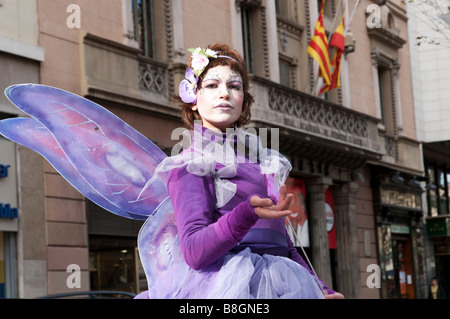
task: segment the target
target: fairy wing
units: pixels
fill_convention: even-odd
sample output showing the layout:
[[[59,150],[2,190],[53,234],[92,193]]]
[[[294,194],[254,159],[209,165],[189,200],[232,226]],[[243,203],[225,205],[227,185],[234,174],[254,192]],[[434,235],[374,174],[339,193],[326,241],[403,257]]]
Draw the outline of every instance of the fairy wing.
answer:
[[[189,267],[185,262],[182,255],[172,204],[168,197],[146,221],[139,232],[138,243],[140,258],[146,274],[148,285],[148,295],[151,299],[170,298],[174,298],[182,286]]]
[[[9,87],[6,91],[7,96],[14,105],[34,118],[17,118],[0,121],[0,134],[39,153],[48,160],[63,177],[85,196],[98,205],[115,214],[132,219],[147,219],[140,231],[138,238],[139,254],[148,279],[149,293],[152,297],[173,296],[177,291],[188,268],[182,257],[172,206],[166,188],[166,174],[160,174],[150,186],[146,184],[152,177],[156,167],[166,156],[156,145],[100,105],[69,92],[42,85],[28,84]]]
[[[72,185],[86,197],[103,208],[118,215],[134,219],[142,219],[146,216],[134,215],[113,204],[105,198],[87,183],[81,176],[65,155],[61,148],[49,130],[36,120],[31,118],[10,118],[0,122],[0,133],[10,140],[29,148],[35,151],[48,160],[54,167],[66,180],[70,181]]]
[[[155,144],[103,107],[89,100],[63,90],[43,85],[27,84],[10,86],[5,93],[12,103],[20,109],[34,118],[51,133],[58,146],[38,153],[45,153],[53,166],[62,166],[61,162],[67,159],[78,173],[62,175],[83,194],[82,189],[78,189],[79,184],[75,180],[80,177],[92,188],[102,197],[113,205],[119,208],[111,211],[127,217],[136,215],[143,216],[149,216],[153,211],[168,195],[165,182],[166,174],[162,174],[150,186],[146,187],[146,182],[151,179],[156,167],[166,156]],[[21,135],[20,143],[30,139],[31,145],[33,138]],[[47,148],[47,145],[36,145],[34,149],[42,147]],[[56,152],[52,157],[50,152]]]

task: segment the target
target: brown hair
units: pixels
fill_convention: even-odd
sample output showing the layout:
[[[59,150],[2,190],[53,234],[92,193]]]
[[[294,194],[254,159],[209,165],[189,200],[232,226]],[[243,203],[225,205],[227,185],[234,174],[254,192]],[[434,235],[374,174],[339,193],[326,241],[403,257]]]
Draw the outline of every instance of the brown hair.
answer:
[[[241,56],[236,50],[231,49],[228,45],[220,43],[216,43],[206,47],[214,51],[221,52],[217,55],[228,56],[236,60],[220,57],[209,59],[209,63],[203,72],[198,76],[197,91],[201,86],[203,77],[207,74],[208,70],[220,65],[225,66],[229,66],[233,71],[237,72],[241,75],[243,82],[243,86],[244,96],[241,115],[237,121],[233,124],[237,127],[243,126],[249,122],[251,116],[250,111],[251,106],[255,100],[249,91],[249,80],[248,75],[243,58]],[[201,120],[200,114],[196,111],[191,110],[194,103],[188,103],[182,102],[180,98],[176,97],[180,102],[181,110],[181,117],[184,123],[192,130],[194,123],[195,120]],[[191,65],[191,60],[188,65],[188,69]]]

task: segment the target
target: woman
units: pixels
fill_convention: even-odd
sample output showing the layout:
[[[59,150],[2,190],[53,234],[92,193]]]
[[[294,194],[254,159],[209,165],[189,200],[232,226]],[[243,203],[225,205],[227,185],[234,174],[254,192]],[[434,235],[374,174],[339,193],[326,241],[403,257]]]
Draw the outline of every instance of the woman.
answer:
[[[176,297],[181,298],[325,298],[344,298],[341,294],[334,292],[316,278],[294,247],[287,234],[283,218],[292,213],[288,208],[293,194],[287,194],[284,182],[291,168],[289,162],[276,151],[264,149],[257,137],[238,128],[248,123],[253,98],[249,91],[249,80],[242,57],[234,50],[223,44],[214,44],[205,49],[191,49],[192,55],[186,75],[186,79],[181,82],[179,92],[182,102],[182,117],[191,130],[191,143],[180,155],[185,163],[175,165],[170,171],[167,185],[175,216],[183,256],[190,268]]]
[[[429,286],[429,290],[428,299],[447,299],[445,293],[443,286],[441,285],[436,277],[434,277],[433,276],[431,285]]]

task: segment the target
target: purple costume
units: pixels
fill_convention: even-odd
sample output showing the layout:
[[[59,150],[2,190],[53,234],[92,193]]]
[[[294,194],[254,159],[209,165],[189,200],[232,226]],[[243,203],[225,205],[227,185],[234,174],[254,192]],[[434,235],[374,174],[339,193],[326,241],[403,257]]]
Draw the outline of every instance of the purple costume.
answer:
[[[169,297],[181,298],[323,298],[319,285],[330,293],[335,293],[322,283],[318,283],[312,272],[295,248],[287,233],[283,219],[267,220],[259,219],[250,203],[250,196],[257,195],[263,198],[271,197],[275,203],[278,199],[277,190],[291,168],[289,162],[275,151],[269,151],[270,155],[258,143],[256,147],[246,147],[251,156],[237,152],[238,137],[212,131],[196,125],[195,130],[201,130],[203,141],[197,149],[191,147],[180,155],[191,154],[188,166],[185,162],[171,168],[167,185],[175,216],[180,241],[181,251],[189,270],[178,278],[182,282],[176,294]],[[230,164],[230,156],[217,151],[217,143],[223,149],[231,145],[234,161]],[[205,149],[214,144],[212,155],[213,160],[206,160]],[[194,155],[203,155],[200,161]]]
[[[146,219],[138,237],[140,259],[146,273],[149,291],[139,294],[140,298],[324,298],[317,282],[287,236],[282,219],[268,221],[258,219],[249,203],[249,198],[252,194],[277,200],[279,187],[283,184],[291,168],[289,161],[275,151],[264,149],[257,136],[240,129],[225,135],[196,125],[191,143],[182,153],[168,157],[155,145],[107,110],[90,101],[65,91],[40,85],[28,84],[9,87],[5,93],[16,106],[33,117],[3,120],[0,125],[1,134],[40,153],[77,189],[89,199],[115,214],[134,219]]]

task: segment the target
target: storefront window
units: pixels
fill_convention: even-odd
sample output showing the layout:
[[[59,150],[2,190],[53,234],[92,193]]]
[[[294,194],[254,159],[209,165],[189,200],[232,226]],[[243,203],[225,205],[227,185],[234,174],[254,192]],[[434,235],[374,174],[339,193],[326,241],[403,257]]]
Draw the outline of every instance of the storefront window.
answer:
[[[426,175],[428,179],[427,190],[428,212],[429,210],[428,216],[446,215],[450,213],[450,170],[445,167],[436,164],[428,163],[426,166]]]
[[[423,232],[421,228],[415,228],[415,238],[413,242],[413,250],[416,254],[415,258],[416,268],[415,273],[415,277],[419,279],[417,282],[421,285],[416,288],[417,293],[417,297],[420,298],[427,297],[428,289],[426,278],[426,262],[425,257],[424,236]]]
[[[289,208],[293,213],[285,220],[288,233],[295,247],[310,247],[309,231],[308,226],[308,217],[306,197],[306,193],[305,184],[303,180],[292,178],[287,178],[286,184],[288,192],[294,194],[294,199],[291,203]]]
[[[137,293],[148,289],[142,285],[146,285],[145,274],[140,262],[137,247],[137,235],[144,221],[129,219],[118,216],[106,211],[94,203],[87,201],[87,212],[88,218],[90,273],[91,290],[106,290],[123,291]]]
[[[447,185],[446,192],[447,204],[446,208],[447,214],[449,214],[450,208],[450,184],[450,174],[449,170],[447,170],[445,171],[446,183],[446,187]]]
[[[132,248],[128,249],[119,249],[90,252],[90,265],[91,287],[92,290],[126,291],[127,292],[138,293],[147,290],[145,274],[139,260],[138,253],[136,248]]]
[[[436,216],[438,215],[437,194],[436,192],[437,188],[435,180],[434,168],[430,165],[428,166],[427,167],[427,176],[429,180],[429,187],[427,187],[428,204],[429,216]]]
[[[6,298],[5,297],[5,273],[4,266],[5,264],[4,259],[5,261],[4,254],[4,247],[3,232],[0,232],[0,299]]]
[[[439,214],[448,214],[449,212],[448,207],[447,184],[448,186],[447,175],[442,168],[438,170],[439,184]]]
[[[391,225],[384,224],[379,226],[377,230],[378,234],[378,241],[379,253],[380,267],[382,271],[382,298],[396,298],[397,294],[397,290],[395,278],[394,265],[392,244],[391,229]]]

